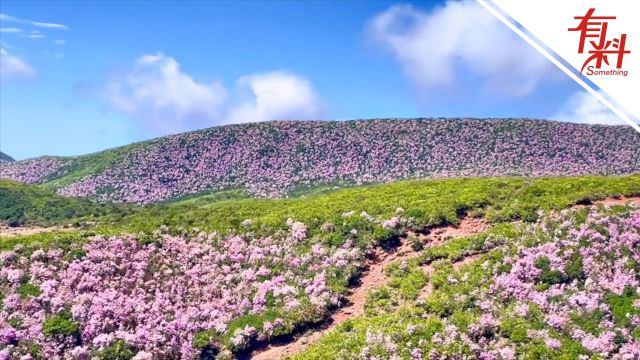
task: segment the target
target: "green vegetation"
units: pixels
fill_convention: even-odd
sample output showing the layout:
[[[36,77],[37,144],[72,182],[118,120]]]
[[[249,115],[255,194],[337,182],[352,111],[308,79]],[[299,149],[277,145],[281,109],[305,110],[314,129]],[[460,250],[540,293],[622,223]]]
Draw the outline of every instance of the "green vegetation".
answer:
[[[411,303],[418,298],[422,290],[426,285],[429,279],[425,272],[418,266],[420,262],[415,259],[409,261],[395,262],[390,265],[384,270],[389,279],[388,284],[375,289],[367,294],[367,298],[365,304],[365,312],[368,316],[381,315],[391,312],[401,306]]]
[[[616,295],[611,293],[606,295],[605,299],[605,303],[609,305],[615,321],[618,325],[625,326],[630,323],[630,317],[634,315],[640,316],[640,308],[634,307],[633,304],[640,297],[632,287],[626,287],[621,295]]]
[[[57,232],[41,233],[25,236],[0,237],[0,250],[11,250],[17,245],[24,247],[26,253],[30,253],[34,250],[42,248],[43,249],[58,248],[66,251],[68,256],[72,256],[77,257],[82,245],[88,237],[95,235],[97,233],[90,231],[76,231],[72,232],[58,231]]]
[[[259,234],[275,229],[284,229],[287,217],[306,223],[311,236],[321,233],[323,225],[329,224],[335,228],[328,237],[323,233],[328,245],[340,245],[353,228],[363,229],[360,239],[364,244],[374,241],[383,242],[394,237],[395,232],[371,226],[359,216],[343,219],[342,214],[353,210],[356,216],[362,212],[385,218],[393,218],[398,207],[404,209],[403,216],[416,219],[411,227],[417,230],[425,227],[458,222],[461,214],[468,213],[484,217],[491,222],[500,222],[535,219],[539,210],[560,209],[579,202],[584,203],[612,196],[627,196],[640,195],[640,175],[618,177],[578,177],[529,179],[519,178],[487,178],[407,181],[334,190],[330,192],[308,193],[302,197],[282,199],[263,199],[245,198],[242,191],[211,192],[144,207],[115,204],[97,204],[84,199],[60,197],[38,188],[9,181],[0,181],[0,221],[7,223],[45,225],[77,223],[89,221],[99,224],[88,233],[112,234],[143,231],[149,234],[165,224],[174,233],[194,228],[211,232],[228,233],[249,230]],[[64,247],[87,236],[77,232],[55,232],[26,236],[0,239],[0,248],[9,248],[18,243],[49,246],[53,244]],[[456,242],[450,242],[446,251],[455,251]],[[431,254],[436,258],[445,257],[454,258],[446,254]],[[251,219],[251,226],[241,225],[245,219]]]
[[[445,259],[454,262],[461,259],[466,256],[472,255],[484,252],[487,245],[495,246],[506,238],[513,238],[521,234],[521,230],[511,224],[496,224],[490,232],[486,232],[471,236],[461,237],[448,241],[444,244],[434,247],[430,247],[424,250],[418,258],[421,264],[428,264],[438,260]]]
[[[183,196],[170,200],[164,202],[164,204],[169,204],[173,206],[201,206],[212,203],[227,200],[247,199],[251,197],[247,192],[241,189],[230,189],[232,190],[211,191],[203,192],[201,193]]]
[[[65,158],[59,157],[62,160],[68,160],[67,164],[48,176],[46,181],[38,186],[48,190],[53,190],[70,184],[88,175],[99,173],[127,154],[136,149],[153,143],[153,140],[148,142],[135,143],[82,156]]]
[[[318,227],[328,221],[336,225],[343,222],[341,214],[352,211],[357,215],[364,211],[371,215],[387,218],[394,216],[398,207],[404,208],[404,216],[413,217],[418,227],[432,226],[447,223],[457,223],[461,214],[468,212],[484,215],[491,222],[502,222],[520,220],[530,221],[537,219],[537,211],[564,208],[579,202],[586,202],[613,196],[640,195],[640,175],[623,177],[588,177],[531,179],[513,178],[491,178],[407,181],[336,190],[328,193],[309,193],[305,197],[284,199],[239,199],[210,202],[200,202],[197,197],[191,199],[144,207],[124,217],[121,224],[131,230],[153,231],[162,225],[187,228],[196,227],[202,230],[224,232],[240,228],[244,219],[252,219],[252,230],[258,230],[263,226],[281,228],[288,217]]]
[[[428,358],[427,353],[446,358],[462,356],[476,358],[491,354],[509,354],[518,359],[578,359],[581,355],[596,358],[615,358],[614,353],[632,353],[630,339],[638,339],[640,334],[637,325],[640,309],[637,302],[640,297],[637,288],[627,285],[619,295],[607,290],[608,281],[593,287],[593,279],[585,274],[583,262],[592,266],[590,276],[603,276],[609,269],[632,260],[639,250],[629,248],[638,234],[637,222],[638,214],[631,208],[615,206],[610,209],[600,209],[597,217],[591,214],[586,222],[588,209],[546,217],[544,226],[499,225],[481,234],[454,239],[441,245],[426,248],[418,258],[402,263],[392,263],[388,268],[390,284],[370,291],[367,301],[365,315],[343,324],[292,358],[296,360],[339,358],[388,358],[393,354],[403,358]],[[427,296],[416,300],[401,301],[393,287],[398,273],[411,274],[426,263],[431,264],[432,272],[428,280],[431,286]],[[600,306],[590,309],[570,303],[576,292],[598,299],[598,294],[603,294]],[[466,256],[481,253],[477,260],[454,268],[453,263]],[[528,279],[524,275],[532,266],[540,270],[540,274]],[[573,329],[578,329],[586,334],[582,340],[572,337]],[[550,288],[554,289],[554,296],[540,297]],[[536,286],[536,293],[522,292],[532,285]],[[639,273],[632,263],[628,269],[637,277]],[[579,229],[583,235],[571,234],[570,229]],[[551,264],[550,257],[559,265],[559,270]],[[536,254],[528,259],[523,256],[529,253]]]
[[[62,197],[39,188],[5,180],[0,180],[0,221],[11,226],[36,225],[46,225],[76,223],[87,220],[94,221],[99,218],[106,218],[117,219],[130,211],[128,206],[113,204],[98,204],[86,199]]]
[[[51,336],[62,335],[78,337],[80,329],[78,323],[72,320],[71,312],[67,309],[46,319],[43,323],[42,327],[44,336]]]
[[[25,299],[31,297],[36,297],[40,295],[41,291],[39,287],[30,283],[26,282],[23,282],[18,289],[18,294],[19,294],[21,298]]]
[[[102,350],[98,354],[98,359],[103,360],[128,360],[133,358],[137,354],[134,348],[126,343],[124,340],[118,340],[112,344]]]

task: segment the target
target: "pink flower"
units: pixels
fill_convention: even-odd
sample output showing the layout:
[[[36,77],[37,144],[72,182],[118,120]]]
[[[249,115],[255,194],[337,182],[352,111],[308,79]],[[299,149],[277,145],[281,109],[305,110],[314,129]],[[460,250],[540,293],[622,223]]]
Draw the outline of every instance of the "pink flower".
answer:
[[[22,270],[18,269],[9,269],[7,272],[6,276],[7,280],[11,283],[16,284],[20,283],[24,277],[24,273]]]

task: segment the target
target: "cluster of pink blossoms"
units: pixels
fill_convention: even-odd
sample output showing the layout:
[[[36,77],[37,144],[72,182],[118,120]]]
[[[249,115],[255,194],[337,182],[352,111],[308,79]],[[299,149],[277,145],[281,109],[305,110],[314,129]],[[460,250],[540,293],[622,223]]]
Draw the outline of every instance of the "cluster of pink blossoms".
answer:
[[[42,182],[51,175],[66,164],[68,162],[58,158],[50,157],[39,158],[15,162],[8,162],[4,161],[0,162],[0,178],[5,178],[14,180],[28,184],[33,184]]]
[[[640,211],[634,211],[629,217],[607,216],[592,210],[583,224],[576,224],[575,213],[565,211],[555,218],[543,219],[538,226],[547,232],[547,238],[537,246],[528,248],[520,246],[516,255],[506,257],[504,261],[511,267],[510,272],[496,276],[491,293],[499,303],[508,300],[515,301],[515,316],[527,317],[531,305],[545,313],[544,320],[549,329],[530,333],[529,337],[542,339],[548,347],[557,349],[561,347],[560,340],[552,337],[551,332],[559,332],[580,343],[587,350],[604,358],[631,359],[640,358],[640,340],[631,334],[635,331],[640,332],[640,307],[635,300],[630,313],[619,315],[613,308],[618,302],[610,299],[640,298]],[[596,330],[582,328],[578,320],[595,314],[600,320]]]
[[[612,216],[601,213],[594,208],[584,221],[579,221],[575,212],[566,210],[548,217],[544,217],[514,244],[507,244],[504,249],[504,259],[491,266],[488,261],[482,265],[495,274],[489,289],[476,291],[473,295],[479,299],[477,305],[484,314],[465,331],[458,331],[455,335],[482,359],[514,359],[519,345],[508,338],[500,336],[500,329],[505,320],[521,319],[526,323],[534,313],[542,313],[543,328],[529,329],[526,334],[530,341],[539,341],[551,352],[562,352],[568,341],[578,342],[586,353],[609,359],[640,359],[640,308],[634,304],[622,315],[617,307],[627,299],[640,298],[640,210],[633,211],[627,216]],[[595,328],[586,328],[582,321],[588,318],[598,319]],[[460,275],[459,282],[464,282],[464,275]],[[442,339],[452,339],[448,334]]]
[[[341,297],[328,287],[329,276],[350,276],[362,258],[362,252],[354,247],[326,248],[317,243],[312,251],[303,251],[296,244],[306,240],[306,229],[302,223],[291,221],[289,231],[280,231],[269,237],[255,238],[250,235],[222,238],[214,234],[183,236],[157,235],[151,243],[140,242],[135,236],[92,237],[83,248],[84,255],[74,259],[59,250],[37,250],[28,255],[21,247],[0,254],[0,292],[4,295],[0,312],[0,359],[28,358],[28,347],[35,345],[42,356],[48,359],[88,359],[118,341],[123,341],[138,352],[137,359],[164,358],[196,359],[199,354],[193,343],[197,332],[213,329],[222,335],[226,333],[230,321],[246,314],[257,314],[276,309],[284,314],[300,310],[303,303],[311,304],[320,315],[339,303]],[[276,329],[286,326],[284,319],[277,319],[259,328],[238,329],[232,335],[232,344],[240,348],[253,339],[269,339]],[[78,326],[77,336],[46,334],[43,324],[53,316],[66,312]],[[40,291],[24,296],[24,286],[36,286]],[[220,343],[212,343],[212,347],[221,347]]]
[[[633,209],[614,216],[593,207],[585,219],[573,211],[565,211],[541,218],[538,223],[528,225],[524,235],[504,241],[497,241],[490,256],[457,271],[445,266],[442,271],[436,270],[434,277],[443,277],[446,282],[432,294],[433,298],[418,301],[416,305],[426,308],[422,318],[410,315],[411,311],[399,312],[393,315],[393,326],[372,321],[362,340],[352,341],[361,345],[354,347],[345,346],[343,358],[378,359],[456,359],[513,360],[535,356],[550,358],[557,356],[580,360],[597,359],[631,360],[640,359],[640,209]],[[453,302],[453,312],[438,313],[430,305]],[[355,335],[345,332],[346,337]]]
[[[226,126],[172,136],[140,145],[115,157],[109,166],[57,190],[61,195],[87,197],[97,200],[133,203],[149,203],[208,190],[241,188],[258,197],[281,197],[295,187],[323,184],[356,184],[393,181],[397,179],[519,175],[526,176],[547,176],[628,174],[640,172],[640,154],[637,150],[640,134],[626,126],[599,126],[543,121],[515,120],[424,119],[420,120],[379,120],[336,122],[275,122]],[[29,162],[16,162],[0,176],[33,182],[38,178],[20,176],[22,167],[30,168]],[[71,159],[58,170],[59,175],[86,163],[89,157]]]

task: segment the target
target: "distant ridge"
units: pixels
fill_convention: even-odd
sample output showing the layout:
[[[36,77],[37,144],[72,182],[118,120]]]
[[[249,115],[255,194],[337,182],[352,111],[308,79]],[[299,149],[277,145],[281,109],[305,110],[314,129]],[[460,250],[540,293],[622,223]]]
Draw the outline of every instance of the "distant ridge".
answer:
[[[282,197],[302,187],[353,185],[394,181],[398,179],[505,176],[539,177],[544,176],[607,175],[640,173],[640,135],[629,126],[606,126],[523,119],[376,119],[347,121],[287,121],[229,125],[169,136],[79,157],[47,157],[2,164],[2,177],[55,189],[60,195],[85,197],[106,202],[149,203],[210,190],[240,189],[258,197]]]
[[[0,161],[11,162],[16,161],[13,158],[6,154],[0,151]]]

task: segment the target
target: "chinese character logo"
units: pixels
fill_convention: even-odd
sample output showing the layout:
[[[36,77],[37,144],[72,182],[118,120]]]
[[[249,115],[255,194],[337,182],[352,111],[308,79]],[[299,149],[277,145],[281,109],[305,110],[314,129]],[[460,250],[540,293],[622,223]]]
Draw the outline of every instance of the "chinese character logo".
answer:
[[[607,36],[608,25],[610,20],[615,20],[617,16],[594,16],[595,8],[590,8],[584,16],[576,16],[573,18],[581,22],[574,28],[569,28],[568,31],[576,31],[580,32],[580,37],[578,49],[578,54],[584,54],[586,46],[590,49],[588,51],[589,56],[582,66],[581,73],[587,68],[587,75],[627,75],[627,71],[621,71],[624,55],[631,52],[625,49],[627,34],[622,34],[609,40]],[[605,71],[598,71],[604,64],[611,66],[609,56],[614,57],[616,66],[615,70]],[[595,66],[587,66],[595,62]]]

